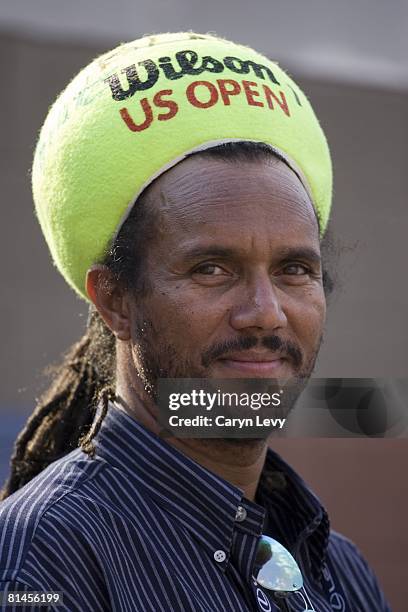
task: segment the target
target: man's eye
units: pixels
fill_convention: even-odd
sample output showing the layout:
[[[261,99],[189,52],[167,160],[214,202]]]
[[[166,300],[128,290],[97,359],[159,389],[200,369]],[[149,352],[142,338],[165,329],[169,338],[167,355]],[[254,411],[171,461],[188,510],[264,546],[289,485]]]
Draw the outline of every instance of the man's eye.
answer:
[[[310,274],[310,269],[306,266],[302,264],[288,264],[290,265],[286,265],[283,269],[283,273],[289,275],[297,275],[295,276]]]
[[[197,273],[212,276],[217,276],[225,274],[225,270],[219,266],[215,264],[211,264],[209,263],[207,264],[202,264],[199,266],[195,268],[194,273]]]

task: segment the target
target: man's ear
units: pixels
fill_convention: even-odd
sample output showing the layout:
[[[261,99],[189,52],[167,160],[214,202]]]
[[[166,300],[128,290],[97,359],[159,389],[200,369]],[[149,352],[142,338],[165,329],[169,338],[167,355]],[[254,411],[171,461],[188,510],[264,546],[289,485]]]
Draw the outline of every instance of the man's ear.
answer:
[[[88,270],[86,280],[86,286],[87,294],[105,323],[108,327],[118,339],[126,341],[130,339],[130,313],[126,293],[122,287],[107,266],[100,264],[95,264]]]

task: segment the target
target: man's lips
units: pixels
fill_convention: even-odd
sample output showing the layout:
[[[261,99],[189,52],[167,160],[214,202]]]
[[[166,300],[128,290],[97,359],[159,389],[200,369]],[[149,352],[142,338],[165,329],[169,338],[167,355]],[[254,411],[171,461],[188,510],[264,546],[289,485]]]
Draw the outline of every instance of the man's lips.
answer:
[[[255,377],[260,376],[276,376],[279,371],[285,366],[287,366],[287,358],[281,354],[273,353],[270,351],[242,351],[235,353],[230,353],[218,359],[217,362],[224,368],[235,371],[238,376],[251,376]]]

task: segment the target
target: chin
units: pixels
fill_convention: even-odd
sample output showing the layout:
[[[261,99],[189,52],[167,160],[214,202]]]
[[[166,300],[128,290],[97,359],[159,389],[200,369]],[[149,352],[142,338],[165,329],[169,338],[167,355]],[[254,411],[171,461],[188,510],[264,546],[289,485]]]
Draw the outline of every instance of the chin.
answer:
[[[227,445],[237,447],[239,446],[245,448],[256,448],[264,446],[266,443],[266,438],[221,438],[221,442]]]

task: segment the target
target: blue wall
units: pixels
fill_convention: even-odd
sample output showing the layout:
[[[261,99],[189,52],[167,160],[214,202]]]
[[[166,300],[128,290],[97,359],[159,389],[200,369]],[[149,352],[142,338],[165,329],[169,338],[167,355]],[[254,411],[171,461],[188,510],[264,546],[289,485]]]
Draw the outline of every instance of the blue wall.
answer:
[[[0,489],[8,475],[10,458],[14,442],[17,435],[24,425],[30,412],[30,409],[25,412],[20,409],[18,410],[5,409],[3,407],[0,411]]]

